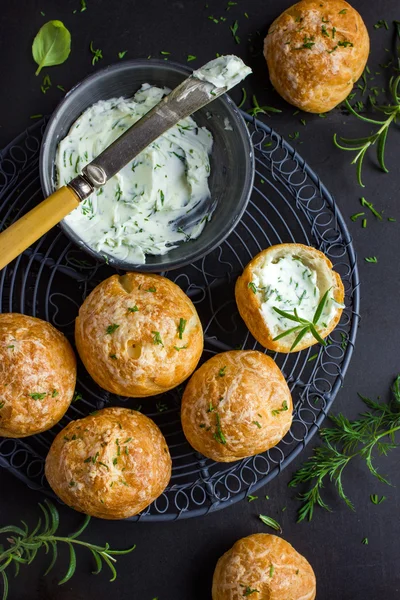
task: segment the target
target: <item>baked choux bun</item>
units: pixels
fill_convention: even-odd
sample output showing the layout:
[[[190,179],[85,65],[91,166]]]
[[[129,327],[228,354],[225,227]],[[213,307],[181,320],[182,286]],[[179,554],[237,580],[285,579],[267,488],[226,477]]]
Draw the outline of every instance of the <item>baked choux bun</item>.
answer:
[[[272,23],[264,42],[264,55],[268,65],[271,82],[278,93],[287,101],[302,110],[314,113],[321,113],[331,110],[346,98],[363,72],[367,62],[370,46],[368,31],[359,13],[344,0],[302,0],[286,10]]]
[[[69,506],[80,512],[100,518],[109,519],[121,519],[136,515],[162,494],[170,479],[171,473],[171,460],[167,444],[160,430],[152,420],[137,411],[119,407],[103,409],[84,418],[70,422],[55,438],[46,459],[45,471],[48,482],[55,493]]]
[[[275,535],[259,533],[240,539],[218,560],[213,578],[212,589],[212,600],[238,600],[245,596],[255,600],[314,600],[316,596],[316,579],[312,567],[305,558],[301,555],[286,541]]]
[[[24,437],[42,432],[52,427],[63,417],[73,398],[76,380],[76,360],[73,350],[64,335],[47,322],[33,317],[15,313],[0,314],[0,436],[15,438]]]
[[[245,268],[242,275],[238,278],[235,289],[236,300],[239,312],[249,330],[258,342],[266,348],[277,352],[288,353],[292,351],[298,351],[311,346],[326,338],[339,322],[344,306],[344,287],[339,274],[332,270],[332,264],[326,256],[317,249],[300,244],[281,244],[267,248],[254,257]],[[307,322],[314,322],[314,335],[310,329],[305,331],[307,324],[293,320],[296,315]],[[324,308],[318,318],[317,310],[322,303]],[[277,311],[282,311],[292,318],[287,318]]]
[[[175,387],[184,381],[195,369],[203,350],[203,335],[201,323],[194,305],[184,292],[170,280],[159,275],[140,273],[127,273],[121,276],[114,275],[99,284],[84,301],[76,320],[75,335],[76,345],[80,356],[91,377],[104,389],[124,396],[141,397],[159,394]]]
[[[293,409],[291,395],[286,382],[279,368],[271,358],[258,351],[240,350],[221,353],[214,356],[206,362],[194,373],[186,387],[182,398],[181,417],[184,434],[193,448],[207,457],[219,462],[230,462],[263,452],[276,445],[284,436],[291,426]]]

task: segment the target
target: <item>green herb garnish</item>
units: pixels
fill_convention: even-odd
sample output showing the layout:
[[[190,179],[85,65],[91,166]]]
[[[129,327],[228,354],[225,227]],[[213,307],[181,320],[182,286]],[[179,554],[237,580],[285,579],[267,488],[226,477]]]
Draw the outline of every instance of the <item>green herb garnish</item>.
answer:
[[[119,52],[118,53],[118,58],[120,59],[125,58],[123,57],[127,54],[127,50]]]
[[[157,331],[153,331],[151,332],[153,335],[153,342],[154,344],[158,344],[164,346],[164,345],[161,338],[160,333]]]
[[[245,88],[241,88],[242,92],[242,99],[240,103],[236,106],[240,109],[245,103],[247,99],[247,93]]]
[[[136,306],[138,305],[136,305],[132,307],[128,307],[128,312],[133,313],[139,311],[138,307]]]
[[[179,324],[177,330],[179,339],[182,339],[183,333],[184,333],[187,321],[186,319],[180,318]]]
[[[373,256],[369,257],[365,257],[364,260],[368,263],[377,263],[378,261],[377,257],[376,256]]]
[[[94,66],[99,60],[103,58],[102,51],[99,49],[94,49],[93,45],[93,41],[91,41],[89,46],[90,50],[93,55],[92,60],[92,65]]]
[[[71,47],[71,34],[61,21],[57,20],[52,20],[43,25],[39,30],[33,42],[32,49],[33,58],[38,65],[38,68],[34,74],[38,75],[43,67],[47,67],[61,64],[66,61],[70,53]]]
[[[378,505],[382,503],[382,502],[386,500],[386,497],[384,496],[383,495],[380,499],[379,496],[376,494],[372,494],[374,495],[370,495],[370,499],[373,504]]]
[[[255,496],[250,494],[248,495],[247,496],[248,502],[251,502],[258,499],[258,496]]]
[[[237,34],[238,29],[239,25],[237,20],[235,20],[233,24],[230,27],[233,37],[236,43],[239,44],[240,42],[240,38]]]
[[[314,449],[314,453],[294,475],[289,485],[294,488],[301,484],[308,483],[312,486],[298,497],[304,502],[299,512],[298,520],[312,520],[314,509],[317,505],[329,511],[330,507],[325,503],[321,495],[321,491],[326,481],[333,481],[340,497],[348,507],[354,510],[354,505],[344,492],[342,479],[343,471],[354,458],[362,458],[371,474],[383,483],[390,483],[377,470],[373,464],[373,451],[377,450],[379,454],[387,455],[389,451],[396,447],[394,436],[396,432],[400,430],[400,374],[396,379],[391,389],[392,397],[390,403],[380,403],[358,394],[369,410],[361,414],[359,419],[351,421],[342,414],[328,417],[333,423],[333,427],[322,429],[320,435],[324,444]]]
[[[363,196],[360,200],[361,204],[361,205],[366,207],[371,211],[374,216],[380,220],[382,220],[382,216],[374,207],[372,203],[367,201]]]
[[[271,414],[275,416],[277,415],[288,410],[288,406],[287,401],[283,401],[280,409],[275,409],[271,411],[273,413]]]
[[[45,398],[47,394],[45,393],[30,393],[28,394],[32,399],[37,400],[43,400]]]
[[[349,47],[353,47],[354,45],[353,43],[347,40],[343,41],[339,41],[338,44],[339,47],[345,47],[345,48]]]
[[[252,98],[253,108],[252,108],[247,111],[250,115],[254,117],[258,115],[259,113],[266,114],[271,113],[269,112],[276,113],[280,113],[283,111],[270,106],[264,105],[265,106],[260,106],[255,95],[253,95]]]
[[[388,21],[381,19],[383,20],[379,20],[376,24],[373,25],[374,29],[379,29],[384,28],[387,30],[389,30],[389,26],[387,22]]]
[[[41,92],[45,94],[50,88],[52,84],[51,83],[51,79],[49,75],[48,74],[44,76],[43,81],[41,87]]]
[[[366,214],[363,212],[358,212],[360,213],[356,213],[351,216],[350,219],[354,222],[360,217],[364,216]]]
[[[254,283],[253,282],[249,282],[248,284],[248,288],[251,289],[254,294],[258,293],[257,292],[257,289]]]
[[[216,430],[213,437],[217,442],[225,445],[226,443],[226,439],[221,427],[220,417],[217,411],[216,414]]]
[[[114,323],[108,326],[107,326],[106,330],[106,334],[111,334],[115,332],[119,327],[119,325]]]
[[[156,288],[153,286],[154,287],[150,287],[146,290],[145,291],[147,292],[154,293],[156,292]]]
[[[340,141],[344,144],[338,142],[337,134],[334,135],[334,144],[339,149],[357,153],[351,163],[356,165],[357,175],[357,180],[360,186],[365,187],[362,181],[362,169],[365,156],[369,148],[377,143],[377,157],[380,168],[386,173],[389,173],[385,163],[385,150],[387,137],[389,128],[392,123],[396,123],[400,112],[400,97],[399,93],[400,75],[390,78],[389,89],[393,103],[379,106],[374,103],[374,108],[388,117],[384,120],[370,119],[360,114],[352,107],[346,98],[345,105],[348,111],[359,119],[367,123],[378,126],[377,132],[362,138],[346,138],[340,137]]]
[[[51,396],[53,398],[57,397],[59,394],[59,392],[55,389],[53,389]]]
[[[174,349],[177,351],[179,351],[183,349],[187,349],[188,347],[187,343],[186,345],[180,347],[176,346],[174,346]]]
[[[367,537],[363,538],[363,539],[361,543],[365,545],[368,545],[368,538]]]
[[[314,36],[309,37],[305,36],[303,40],[303,45],[297,48],[296,49],[296,50],[307,49],[312,49],[315,44],[314,40]]]
[[[274,565],[271,563],[269,571],[269,575],[271,579],[272,578],[274,574],[274,569],[275,571]]]
[[[221,368],[220,369],[218,373],[219,378],[220,377],[224,377],[226,374],[226,369],[227,367],[225,366]]]
[[[258,589],[253,588],[252,587],[244,584],[240,584],[241,587],[244,588],[243,595],[243,597],[247,597],[253,594],[254,593],[260,593]]]
[[[197,59],[198,58],[194,55],[188,54],[187,57],[187,62],[190,62]]]
[[[312,322],[301,318],[298,314],[297,309],[294,309],[294,313],[289,313],[273,306],[273,310],[283,317],[290,320],[297,322],[297,326],[293,327],[273,338],[273,341],[276,341],[294,333],[298,334],[293,343],[290,349],[291,352],[300,342],[306,334],[311,333],[316,340],[323,345],[326,346],[327,342],[320,336],[317,330],[317,326],[327,302],[330,290],[327,290],[320,301],[315,312]]]
[[[56,508],[47,498],[44,504],[38,503],[44,517],[44,522],[40,517],[34,530],[29,532],[27,524],[22,521],[22,527],[12,525],[1,528],[0,533],[4,535],[9,543],[8,549],[1,546],[0,559],[0,571],[3,582],[3,600],[7,600],[9,588],[8,576],[6,570],[10,564],[15,567],[15,574],[18,575],[21,564],[30,564],[34,559],[39,549],[45,548],[46,554],[50,551],[52,558],[45,575],[49,573],[56,563],[58,554],[58,543],[66,544],[69,550],[69,565],[66,573],[58,585],[66,583],[74,575],[76,567],[76,561],[75,546],[82,546],[90,550],[94,558],[96,567],[95,574],[100,572],[104,564],[108,566],[112,576],[110,581],[115,581],[117,574],[114,564],[116,560],[113,556],[127,554],[134,550],[136,546],[123,550],[111,550],[108,544],[104,546],[95,545],[85,541],[78,539],[87,527],[90,521],[90,517],[86,516],[80,528],[75,532],[65,537],[56,535],[59,525],[59,514]],[[70,480],[70,486],[75,485],[75,481]]]
[[[277,521],[270,517],[265,515],[264,515],[259,514],[259,518],[264,524],[281,533],[282,533],[282,531],[281,527]]]

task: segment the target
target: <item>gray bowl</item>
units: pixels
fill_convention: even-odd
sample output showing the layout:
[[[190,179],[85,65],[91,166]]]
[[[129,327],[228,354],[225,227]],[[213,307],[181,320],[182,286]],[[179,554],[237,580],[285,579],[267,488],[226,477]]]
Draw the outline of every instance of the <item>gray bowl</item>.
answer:
[[[205,126],[212,132],[214,143],[211,158],[211,171],[209,182],[212,199],[217,204],[212,218],[198,238],[181,244],[164,255],[146,255],[146,264],[134,264],[98,253],[83,242],[66,223],[61,222],[60,226],[67,236],[93,257],[109,263],[119,269],[157,272],[178,268],[202,258],[220,244],[229,235],[240,220],[250,198],[254,175],[254,153],[248,130],[239,110],[230,98],[225,94],[195,114],[194,118],[200,126]],[[131,97],[144,82],[155,85],[174,88],[190,74],[190,69],[175,63],[159,60],[132,60],[122,62],[98,71],[81,82],[70,91],[55,110],[47,126],[43,139],[40,158],[40,177],[44,195],[48,196],[55,190],[55,160],[58,143],[65,137],[71,126],[82,113],[95,102],[116,97]],[[228,121],[232,129],[225,129]]]

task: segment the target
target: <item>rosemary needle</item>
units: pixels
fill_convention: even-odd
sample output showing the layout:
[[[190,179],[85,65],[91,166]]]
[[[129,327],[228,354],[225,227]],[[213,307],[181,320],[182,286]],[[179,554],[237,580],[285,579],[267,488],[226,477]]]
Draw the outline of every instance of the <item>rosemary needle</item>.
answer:
[[[260,514],[259,518],[264,524],[281,533],[282,533],[282,531],[281,527],[278,522],[274,519],[268,516]]]

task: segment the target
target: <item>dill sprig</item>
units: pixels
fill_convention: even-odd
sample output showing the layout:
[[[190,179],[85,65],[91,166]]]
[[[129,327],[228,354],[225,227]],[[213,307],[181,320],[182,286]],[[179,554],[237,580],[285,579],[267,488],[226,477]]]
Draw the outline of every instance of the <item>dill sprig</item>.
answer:
[[[0,544],[0,572],[3,584],[3,591],[2,600],[6,600],[8,596],[9,586],[8,576],[6,571],[9,566],[13,565],[15,569],[15,576],[18,576],[21,564],[31,564],[40,549],[44,547],[46,555],[50,552],[52,557],[45,575],[49,573],[56,563],[58,554],[58,543],[66,543],[69,549],[69,564],[65,575],[59,584],[63,584],[70,580],[76,569],[76,559],[75,546],[82,546],[90,550],[94,558],[96,569],[93,573],[99,574],[104,564],[108,566],[111,572],[111,581],[116,580],[117,574],[114,564],[116,562],[115,555],[127,554],[134,550],[136,546],[123,550],[111,550],[108,544],[104,546],[99,546],[78,539],[87,527],[90,521],[90,517],[86,516],[82,525],[76,532],[65,537],[56,536],[59,524],[59,513],[53,504],[46,499],[44,504],[38,503],[43,514],[33,531],[29,532],[28,525],[22,520],[22,527],[11,525],[0,528],[0,534],[7,535],[8,549]]]
[[[373,401],[366,397],[359,395],[369,410],[361,414],[358,419],[351,421],[342,414],[329,417],[334,426],[320,431],[324,445],[315,448],[313,454],[295,474],[289,484],[290,488],[306,483],[311,485],[307,491],[299,495],[302,505],[298,514],[298,521],[311,520],[316,506],[323,508],[330,512],[330,508],[323,499],[321,493],[325,483],[330,481],[334,483],[340,497],[350,509],[355,510],[354,505],[344,491],[342,479],[343,471],[353,459],[360,458],[364,461],[370,473],[383,483],[389,484],[388,480],[379,473],[373,463],[373,454],[375,450],[381,455],[387,455],[389,451],[396,447],[395,438],[395,433],[400,430],[400,375],[398,375],[391,389],[392,395],[390,403],[382,403]]]
[[[298,325],[289,329],[273,338],[273,342],[292,334],[297,333],[297,335],[290,349],[290,351],[294,350],[306,334],[311,333],[316,340],[325,347],[328,343],[321,337],[317,330],[317,325],[322,315],[324,309],[327,302],[330,289],[328,289],[323,296],[318,305],[311,322],[299,316],[296,307],[293,313],[287,312],[273,306],[273,310],[283,317],[290,320],[298,323]]]

